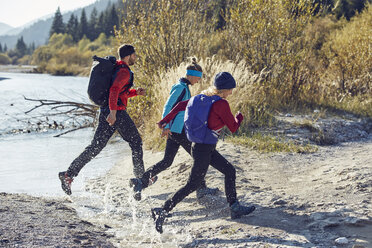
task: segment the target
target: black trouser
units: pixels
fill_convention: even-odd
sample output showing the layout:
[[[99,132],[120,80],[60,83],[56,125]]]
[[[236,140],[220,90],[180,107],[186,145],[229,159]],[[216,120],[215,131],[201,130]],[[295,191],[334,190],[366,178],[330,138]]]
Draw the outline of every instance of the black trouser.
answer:
[[[125,110],[118,110],[116,114],[116,121],[114,125],[110,126],[106,119],[110,111],[108,107],[100,109],[99,121],[98,126],[95,132],[94,137],[90,145],[86,147],[84,151],[73,161],[68,169],[67,174],[72,177],[76,177],[82,168],[93,158],[98,155],[105,146],[116,130],[117,130],[124,140],[128,142],[130,147],[132,151],[133,171],[135,177],[139,178],[143,175],[144,171],[143,155],[142,144],[142,140],[138,131],[134,123],[128,114]]]
[[[172,197],[165,202],[163,209],[168,212],[170,211],[180,202],[187,196],[194,191],[199,187],[207,172],[210,163],[216,169],[225,175],[225,191],[227,202],[231,205],[237,200],[236,193],[235,181],[236,177],[236,171],[232,164],[231,164],[220,154],[215,149],[216,145],[193,143],[192,148],[192,154],[194,162],[187,184],[176,192]]]
[[[182,130],[182,133],[173,133],[168,137],[165,150],[163,159],[156,164],[146,170],[141,179],[143,188],[148,187],[149,179],[170,167],[173,162],[176,155],[181,145],[185,150],[187,152],[191,155],[191,142],[187,138],[184,130]],[[200,187],[206,187],[205,179],[203,179]]]

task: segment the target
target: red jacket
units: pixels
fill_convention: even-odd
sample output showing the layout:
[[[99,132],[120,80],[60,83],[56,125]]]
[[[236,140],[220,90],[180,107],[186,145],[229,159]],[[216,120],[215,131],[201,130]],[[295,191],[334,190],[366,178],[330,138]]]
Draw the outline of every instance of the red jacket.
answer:
[[[234,117],[231,111],[230,107],[228,103],[225,99],[217,100],[212,106],[208,118],[208,128],[215,131],[219,134],[222,128],[226,125],[231,132],[235,132],[239,127],[244,117],[240,114]],[[164,123],[168,123],[176,116],[179,111],[185,111],[187,104],[189,100],[187,100],[178,103],[159,123],[160,125]]]
[[[127,105],[128,98],[135,96],[137,96],[137,91],[134,89],[129,89],[128,91],[122,92],[125,86],[130,83],[130,72],[128,68],[124,67],[120,68],[110,89],[109,100],[109,106],[110,110],[125,110]],[[117,65],[127,64],[121,60],[117,61]],[[120,97],[122,104],[118,105],[118,101]]]

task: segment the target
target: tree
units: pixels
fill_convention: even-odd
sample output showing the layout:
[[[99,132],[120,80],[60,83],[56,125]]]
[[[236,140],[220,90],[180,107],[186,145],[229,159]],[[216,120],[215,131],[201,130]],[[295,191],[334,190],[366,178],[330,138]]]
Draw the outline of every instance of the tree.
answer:
[[[97,21],[95,29],[99,37],[99,34],[104,33],[105,33],[105,17],[103,12],[102,11],[98,18],[98,21]]]
[[[336,16],[338,19],[342,17],[343,16],[348,20],[353,17],[356,13],[356,12],[360,13],[364,8],[366,4],[366,0],[338,0],[334,9],[334,12]]]
[[[1,43],[0,44],[0,53],[3,53],[3,49]]]
[[[316,15],[320,13],[324,14],[325,15],[331,13],[332,10],[334,6],[334,1],[332,0],[314,0],[313,3],[314,8],[313,10],[313,14]]]
[[[77,18],[74,14],[71,14],[70,18],[66,26],[66,33],[72,36],[74,42],[78,42],[79,38],[79,32],[78,28],[79,24]]]
[[[227,6],[226,0],[218,0],[216,8],[216,13],[215,13],[217,21],[216,22],[216,30],[219,30],[224,28],[226,24],[226,22],[224,18],[226,11],[226,4]]]
[[[4,44],[3,52],[5,52],[3,53],[7,52],[7,46],[8,45]]]
[[[33,41],[29,46],[28,50],[28,54],[30,54],[31,55],[34,51],[36,48],[35,44]]]
[[[93,8],[93,9],[90,16],[88,28],[89,32],[88,32],[87,36],[90,40],[94,40],[98,37],[99,33],[97,33],[96,29],[98,18],[98,13],[96,8]]]
[[[104,31],[107,36],[113,36],[115,35],[114,30],[114,26],[116,26],[116,28],[119,24],[119,19],[114,3],[111,8],[112,9],[108,8],[106,11],[105,18],[105,31]]]
[[[87,35],[88,31],[88,25],[85,9],[83,9],[81,14],[79,26],[79,40],[83,38],[84,35]]]
[[[24,41],[23,38],[23,36],[20,36],[22,37],[18,39],[16,44],[15,53],[16,51],[16,56],[20,58],[27,54],[28,50],[27,51],[27,46]]]
[[[59,6],[54,16],[53,22],[50,31],[50,37],[55,33],[64,33],[65,31],[65,26],[63,22],[63,19]]]
[[[360,13],[364,8],[366,3],[366,0],[348,0],[351,11],[351,15],[353,16],[357,13],[356,12]]]

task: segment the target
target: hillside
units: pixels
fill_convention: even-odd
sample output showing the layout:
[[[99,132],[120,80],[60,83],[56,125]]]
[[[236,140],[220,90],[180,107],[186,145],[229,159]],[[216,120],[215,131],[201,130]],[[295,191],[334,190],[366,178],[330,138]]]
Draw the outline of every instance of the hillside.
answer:
[[[4,45],[5,43],[9,49],[13,49],[16,44],[17,40],[22,36],[26,44],[35,43],[36,46],[42,45],[46,43],[49,37],[49,31],[52,24],[53,18],[53,13],[51,13],[51,17],[37,21],[32,25],[27,27],[18,33],[14,35],[0,35],[0,44]],[[96,8],[99,12],[104,10],[107,6],[107,5],[115,1],[107,0],[98,0],[95,3],[84,7],[86,14],[89,17],[93,9]],[[73,11],[71,11],[64,13],[62,9],[63,17],[64,22],[67,22],[72,13],[79,18],[81,14],[83,8],[80,8]],[[13,30],[7,30],[7,32],[11,32]],[[0,26],[0,34],[2,33]]]
[[[0,22],[0,35],[4,34],[10,30],[14,28],[13,27],[7,24],[3,23]]]

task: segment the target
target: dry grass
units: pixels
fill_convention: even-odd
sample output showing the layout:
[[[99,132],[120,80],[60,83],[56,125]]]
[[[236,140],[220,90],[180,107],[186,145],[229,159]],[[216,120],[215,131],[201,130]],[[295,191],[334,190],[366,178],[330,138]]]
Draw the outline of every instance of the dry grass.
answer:
[[[264,135],[260,133],[256,133],[254,134],[238,136],[231,136],[227,138],[227,141],[237,144],[245,146],[264,153],[271,152],[280,152],[303,153],[312,153],[317,151],[317,147],[310,145],[304,145],[297,143],[293,141],[288,141],[283,138],[278,137],[271,135]]]

